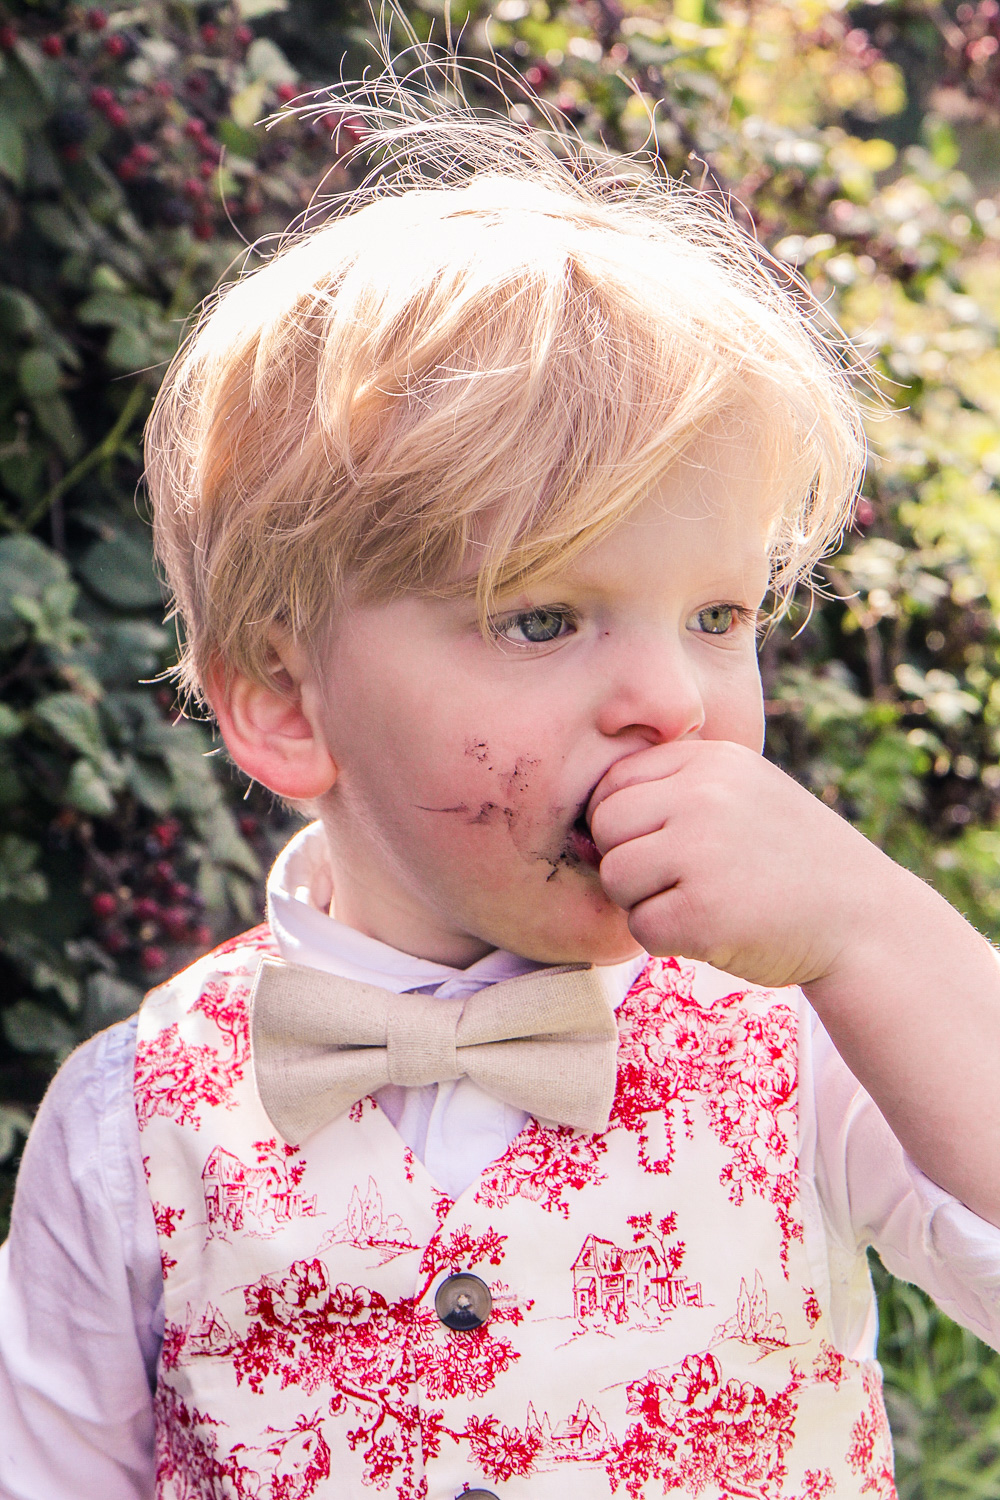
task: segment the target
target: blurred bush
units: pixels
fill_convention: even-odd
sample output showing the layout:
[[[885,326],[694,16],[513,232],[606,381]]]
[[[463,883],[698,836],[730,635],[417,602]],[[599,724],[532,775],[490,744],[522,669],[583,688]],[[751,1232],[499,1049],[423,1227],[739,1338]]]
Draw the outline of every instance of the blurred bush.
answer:
[[[260,236],[278,232],[303,209],[324,173],[329,192],[348,181],[337,151],[358,139],[336,107],[265,130],[257,122],[313,82],[354,75],[371,59],[368,12],[329,0],[144,0],[107,11],[49,0],[0,2],[0,936],[0,1153],[11,1170],[33,1106],[54,1066],[81,1036],[133,1010],[144,987],[260,912],[260,876],[285,830],[266,804],[243,796],[203,725],[177,721],[172,693],[158,676],[173,656],[139,486],[141,425],[189,310]],[[898,0],[844,7],[815,0],[488,0],[454,0],[449,19],[461,54],[484,65],[471,102],[505,108],[488,75],[495,57],[510,76],[511,107],[527,129],[538,121],[537,96],[584,137],[626,152],[648,146],[664,170],[726,200],[790,271],[805,277],[872,361],[871,469],[854,532],[762,650],[772,755],[1000,940],[1000,204],[1000,5]],[[883,1338],[903,1497],[1000,1497],[1000,1362],[911,1292],[882,1280]],[[443,8],[429,0],[408,9],[418,36],[442,35]]]

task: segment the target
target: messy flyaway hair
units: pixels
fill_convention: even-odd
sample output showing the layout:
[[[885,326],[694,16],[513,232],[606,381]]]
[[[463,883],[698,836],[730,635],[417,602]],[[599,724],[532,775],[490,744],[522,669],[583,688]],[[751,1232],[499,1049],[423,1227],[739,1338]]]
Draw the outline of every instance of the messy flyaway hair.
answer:
[[[741,443],[773,502],[769,539],[774,590],[783,597],[835,542],[849,519],[864,461],[863,431],[838,332],[717,201],[662,176],[651,161],[598,151],[546,125],[528,129],[515,111],[485,115],[462,100],[455,61],[441,84],[425,47],[405,80],[389,61],[380,77],[336,90],[340,108],[362,126],[369,173],[355,191],[324,201],[257,266],[214,295],[170,367],[148,424],[146,458],[158,550],[184,627],[183,685],[197,694],[210,665],[270,683],[276,628],[320,648],[342,604],[400,596],[474,594],[484,622],[499,596],[544,577],[614,528],[702,434]],[[333,107],[326,93],[307,107],[325,117]]]

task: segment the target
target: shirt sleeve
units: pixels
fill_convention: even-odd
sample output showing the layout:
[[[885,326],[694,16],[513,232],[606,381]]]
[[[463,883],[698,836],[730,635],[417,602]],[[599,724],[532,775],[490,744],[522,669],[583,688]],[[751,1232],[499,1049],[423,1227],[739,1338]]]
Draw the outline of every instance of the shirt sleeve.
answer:
[[[64,1064],[45,1097],[27,1143],[15,1192],[10,1237],[0,1254],[0,1500],[150,1500],[154,1492],[153,1395],[157,1355],[162,1335],[162,1283],[156,1230],[144,1177],[132,1094],[135,1018],[93,1037]]]
[[[837,1268],[859,1258],[871,1244],[891,1274],[921,1287],[946,1314],[1000,1351],[1000,1230],[932,1182],[910,1161],[877,1107],[841,1059],[826,1031],[812,1016],[812,1063],[815,1098],[815,1180],[825,1225],[833,1243],[830,1259],[833,1282],[838,1281]]]

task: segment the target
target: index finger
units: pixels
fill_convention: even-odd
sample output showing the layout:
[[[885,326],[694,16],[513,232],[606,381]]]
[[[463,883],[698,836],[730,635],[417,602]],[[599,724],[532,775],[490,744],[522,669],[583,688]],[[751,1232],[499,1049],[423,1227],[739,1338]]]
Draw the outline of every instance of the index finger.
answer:
[[[666,778],[678,773],[694,754],[697,741],[685,740],[650,746],[625,756],[614,762],[596,786],[587,805],[585,818],[589,828],[598,805],[613,793],[635,785]]]

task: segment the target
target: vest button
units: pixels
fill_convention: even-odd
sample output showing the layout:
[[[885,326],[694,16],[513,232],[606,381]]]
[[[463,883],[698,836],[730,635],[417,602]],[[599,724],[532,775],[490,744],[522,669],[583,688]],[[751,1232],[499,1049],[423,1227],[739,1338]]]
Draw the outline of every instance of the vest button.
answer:
[[[442,1324],[455,1331],[470,1331],[480,1327],[488,1320],[492,1309],[492,1296],[486,1283],[472,1273],[458,1273],[447,1278],[440,1286],[435,1296],[435,1311]],[[486,1491],[468,1491],[467,1494],[479,1500],[497,1500]]]

